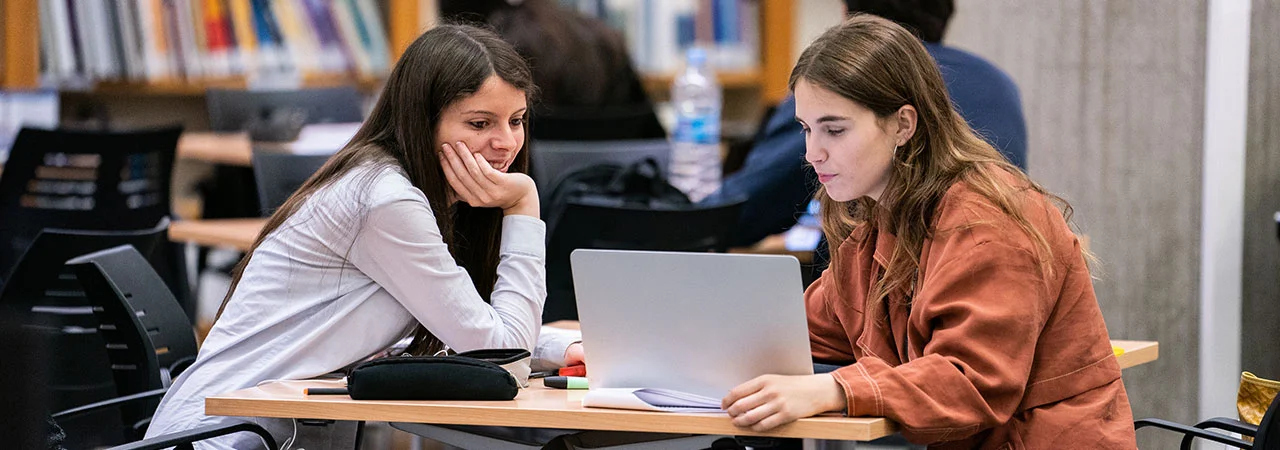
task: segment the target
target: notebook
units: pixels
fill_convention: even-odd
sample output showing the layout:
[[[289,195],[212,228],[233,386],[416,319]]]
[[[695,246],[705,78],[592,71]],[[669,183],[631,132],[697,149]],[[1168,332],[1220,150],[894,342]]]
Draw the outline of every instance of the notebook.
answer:
[[[591,388],[583,400],[583,406],[682,412],[720,412],[720,401],[733,387],[763,374],[805,375],[813,373],[799,262],[792,256],[578,249],[571,254],[571,265]]]

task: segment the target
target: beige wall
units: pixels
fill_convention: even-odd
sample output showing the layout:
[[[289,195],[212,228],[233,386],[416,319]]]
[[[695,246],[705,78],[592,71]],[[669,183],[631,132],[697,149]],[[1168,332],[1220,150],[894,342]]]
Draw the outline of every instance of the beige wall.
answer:
[[[1198,371],[1199,263],[1206,0],[1059,0],[1030,2],[1015,0],[960,0],[946,42],[984,56],[1009,72],[1021,89],[1029,133],[1028,167],[1033,177],[1074,204],[1076,222],[1102,263],[1096,272],[1095,288],[1113,338],[1160,340],[1161,353],[1159,361],[1125,371],[1124,377],[1136,416],[1157,416],[1188,423],[1196,419]],[[1171,437],[1144,430],[1139,437],[1140,448],[1176,447]]]

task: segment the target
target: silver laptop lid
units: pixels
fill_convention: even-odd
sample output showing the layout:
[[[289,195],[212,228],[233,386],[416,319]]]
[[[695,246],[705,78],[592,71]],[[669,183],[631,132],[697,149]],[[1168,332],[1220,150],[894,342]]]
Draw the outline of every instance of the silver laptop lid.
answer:
[[[571,266],[588,367],[589,384],[593,388],[668,388],[720,399],[739,384],[762,374],[812,375],[812,365],[799,264],[793,256],[631,251],[576,249],[571,255]]]

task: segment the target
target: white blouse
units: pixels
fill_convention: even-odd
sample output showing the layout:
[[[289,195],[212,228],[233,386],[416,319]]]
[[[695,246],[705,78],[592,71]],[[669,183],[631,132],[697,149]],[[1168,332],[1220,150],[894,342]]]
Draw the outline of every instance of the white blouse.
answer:
[[[459,352],[485,348],[523,348],[534,352],[534,370],[561,366],[567,346],[581,338],[577,332],[539,327],[545,296],[545,224],[537,218],[515,214],[503,217],[497,281],[489,304],[483,301],[465,270],[450,255],[425,195],[392,163],[368,163],[358,167],[318,191],[256,248],[232,298],[204,342],[195,363],[176,379],[162,401],[147,432],[149,437],[227,421],[225,417],[204,415],[204,397],[254,386],[266,380],[305,379],[328,374],[385,350],[423,324],[448,347]],[[243,448],[256,446],[259,438],[243,433],[198,443],[197,448]],[[256,419],[282,443],[291,436],[294,425],[289,419]]]

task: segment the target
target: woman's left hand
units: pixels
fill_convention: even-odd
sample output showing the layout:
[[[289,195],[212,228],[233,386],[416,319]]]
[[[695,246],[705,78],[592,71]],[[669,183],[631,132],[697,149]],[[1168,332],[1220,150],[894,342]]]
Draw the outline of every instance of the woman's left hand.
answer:
[[[565,366],[572,366],[585,364],[585,353],[582,345],[579,341],[568,346],[565,352],[564,358]]]
[[[844,408],[846,399],[843,389],[830,374],[800,376],[764,375],[746,382],[731,390],[722,401],[722,406],[733,419],[732,423],[739,427],[749,427],[755,431],[762,432],[794,421],[798,419]]]

